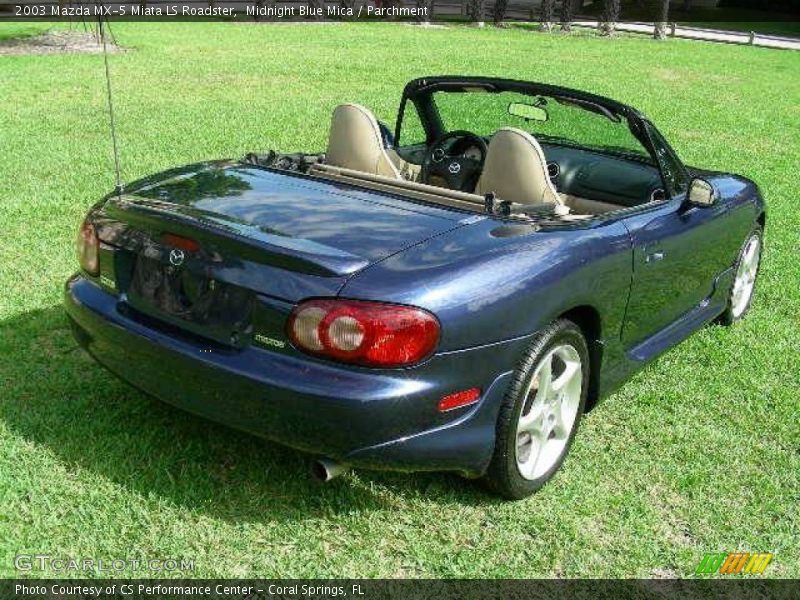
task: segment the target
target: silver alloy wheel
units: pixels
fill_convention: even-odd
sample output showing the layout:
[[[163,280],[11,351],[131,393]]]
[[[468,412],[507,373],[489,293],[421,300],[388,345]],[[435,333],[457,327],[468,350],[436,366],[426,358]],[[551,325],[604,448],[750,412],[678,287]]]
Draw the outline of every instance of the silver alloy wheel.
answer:
[[[580,355],[571,344],[562,344],[550,350],[537,364],[525,394],[525,398],[516,429],[516,463],[521,477],[530,480],[537,479],[549,471],[559,460],[564,453],[576,420],[581,397],[583,376]]]
[[[754,288],[759,264],[761,248],[760,235],[754,234],[748,239],[737,270],[732,291],[731,307],[731,311],[733,318],[738,318],[744,313],[751,299]]]

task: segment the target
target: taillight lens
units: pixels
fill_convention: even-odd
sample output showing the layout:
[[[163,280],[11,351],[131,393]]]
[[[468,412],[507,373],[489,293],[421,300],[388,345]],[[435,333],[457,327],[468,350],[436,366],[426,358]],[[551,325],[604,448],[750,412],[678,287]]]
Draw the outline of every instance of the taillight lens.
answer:
[[[76,247],[78,260],[81,268],[91,275],[95,276],[99,274],[99,243],[95,228],[87,219],[81,226],[78,235]]]
[[[435,348],[439,337],[439,324],[436,318],[428,312],[415,307],[351,300],[321,299],[303,302],[294,309],[288,323],[289,335],[295,345],[303,351],[340,361],[368,366],[385,367],[397,367],[417,363],[431,354]]]

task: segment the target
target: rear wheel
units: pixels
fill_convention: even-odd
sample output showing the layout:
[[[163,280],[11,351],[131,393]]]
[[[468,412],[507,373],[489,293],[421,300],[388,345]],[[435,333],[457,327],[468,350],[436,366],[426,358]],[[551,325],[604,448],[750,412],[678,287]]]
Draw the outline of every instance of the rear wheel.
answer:
[[[585,407],[589,377],[589,358],[587,344],[579,328],[570,321],[562,319],[556,321],[537,335],[518,366],[501,408],[497,423],[495,451],[484,480],[492,490],[509,499],[520,499],[530,495],[545,484],[557,471],[569,450]]]
[[[739,253],[735,267],[734,281],[731,289],[727,307],[720,317],[721,324],[729,325],[743,318],[751,306],[761,259],[762,243],[762,230],[761,226],[756,226],[745,241]]]

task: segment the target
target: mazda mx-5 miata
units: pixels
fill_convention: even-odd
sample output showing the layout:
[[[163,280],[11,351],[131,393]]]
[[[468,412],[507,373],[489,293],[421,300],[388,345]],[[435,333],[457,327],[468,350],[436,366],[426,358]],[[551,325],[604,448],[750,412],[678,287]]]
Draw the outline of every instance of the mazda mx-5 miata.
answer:
[[[313,454],[315,471],[326,480],[348,467],[450,471],[481,479],[505,498],[524,498],[548,481],[563,462],[585,410],[654,358],[709,322],[733,323],[750,307],[761,256],[766,207],[756,184],[744,177],[685,166],[648,118],[618,101],[566,88],[493,78],[449,76],[419,78],[405,86],[393,132],[362,105],[342,104],[334,109],[326,153],[250,154],[242,160],[203,162],[145,178],[95,204],[80,228],[77,247],[81,270],[66,283],[65,300],[77,340],[98,362],[138,388],[180,408]]]

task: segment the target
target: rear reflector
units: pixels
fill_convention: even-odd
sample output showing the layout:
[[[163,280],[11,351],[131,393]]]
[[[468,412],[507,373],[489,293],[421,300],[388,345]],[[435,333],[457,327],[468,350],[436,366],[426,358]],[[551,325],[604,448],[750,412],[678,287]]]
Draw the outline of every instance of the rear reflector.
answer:
[[[288,323],[288,333],[296,347],[306,352],[344,362],[377,367],[396,367],[414,364],[428,357],[434,350],[439,338],[439,323],[433,315],[421,309],[408,306],[353,300],[331,299],[318,299],[303,302],[294,309]]]
[[[437,407],[440,412],[444,412],[468,405],[477,402],[480,397],[481,391],[479,388],[472,388],[460,391],[443,397],[439,402]]]
[[[99,243],[95,228],[89,220],[85,220],[82,224],[78,234],[76,245],[77,258],[82,269],[92,276],[97,276],[99,273]]]

